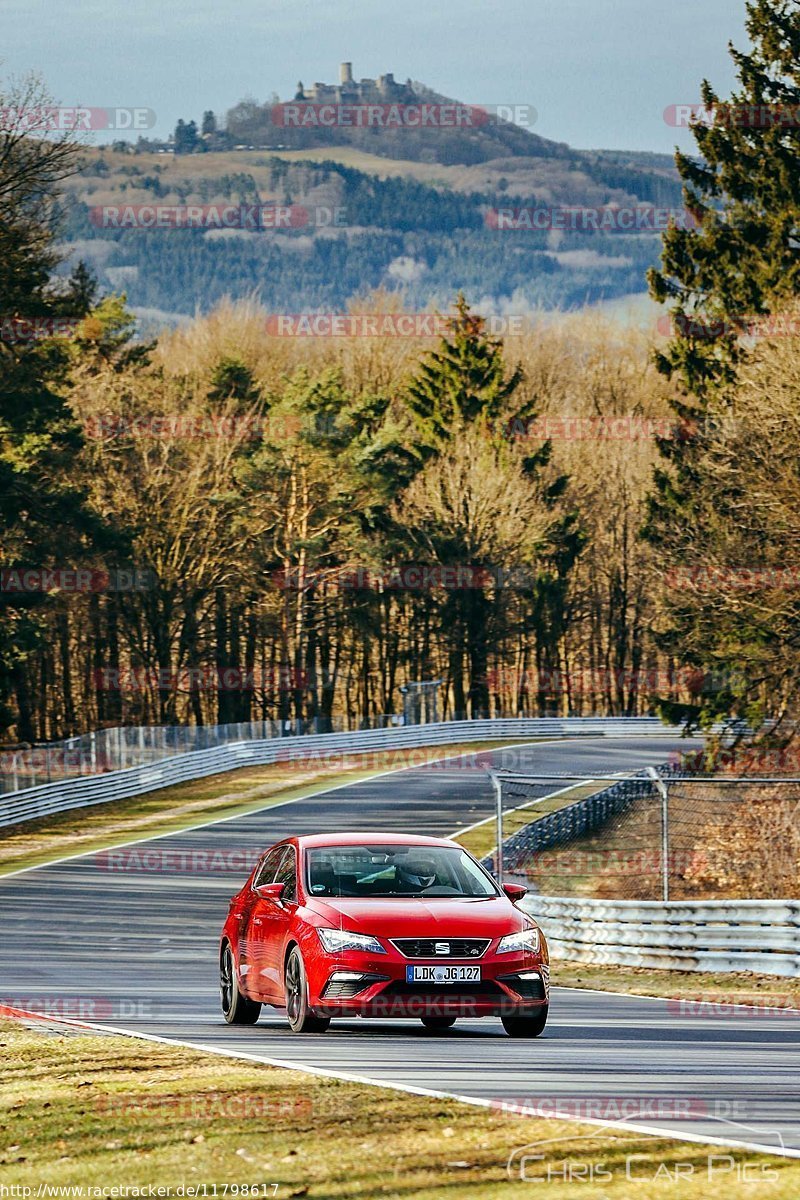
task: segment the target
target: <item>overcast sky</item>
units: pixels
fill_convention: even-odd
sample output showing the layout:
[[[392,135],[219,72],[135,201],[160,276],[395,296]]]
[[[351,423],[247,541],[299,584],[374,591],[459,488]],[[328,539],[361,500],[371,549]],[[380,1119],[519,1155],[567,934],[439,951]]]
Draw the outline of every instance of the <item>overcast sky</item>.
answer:
[[[42,0],[0,0],[0,73],[41,72],[54,97],[64,104],[146,107],[159,114],[155,134],[166,137],[179,117],[198,119],[207,107],[221,114],[247,94],[264,101],[273,91],[289,99],[298,80],[336,82],[340,60],[352,60],[356,79],[393,71],[397,79],[416,78],[444,94],[473,103],[533,105],[538,113],[536,132],[576,147],[671,151],[676,143],[689,148],[690,136],[667,125],[662,114],[668,105],[699,100],[699,81],[706,75],[724,95],[734,85],[727,40],[744,47],[744,0],[456,0],[405,0],[400,4],[375,0]]]

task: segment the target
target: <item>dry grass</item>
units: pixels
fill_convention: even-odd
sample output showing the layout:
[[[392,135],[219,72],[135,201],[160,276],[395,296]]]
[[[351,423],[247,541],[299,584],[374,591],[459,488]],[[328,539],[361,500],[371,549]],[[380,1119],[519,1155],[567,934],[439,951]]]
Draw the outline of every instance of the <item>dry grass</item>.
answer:
[[[631,993],[638,995],[699,1001],[726,1006],[735,1004],[800,1010],[800,980],[746,972],[717,973],[588,964],[554,960],[552,964],[553,983],[557,986]],[[800,1022],[800,1017],[787,1013],[786,1018]],[[765,1015],[764,1020],[774,1019]]]
[[[294,150],[260,149],[248,151],[224,151],[177,157],[171,154],[118,154],[107,148],[85,148],[84,157],[90,171],[100,156],[111,172],[109,176],[84,175],[66,183],[67,188],[78,193],[93,192],[93,203],[104,203],[103,196],[118,195],[118,183],[132,183],[128,176],[114,177],[121,168],[137,167],[144,175],[158,171],[165,186],[198,179],[211,179],[226,174],[250,174],[266,198],[269,179],[269,160],[278,158],[294,164],[332,162],[379,178],[406,177],[433,187],[468,193],[481,193],[507,202],[514,198],[536,196],[540,203],[574,203],[576,195],[583,197],[585,203],[630,202],[632,195],[620,188],[609,189],[593,180],[581,167],[566,160],[547,156],[514,156],[468,165],[431,162],[384,157],[347,145]]]
[[[783,899],[797,895],[800,884],[800,807],[797,785],[773,786],[747,783],[739,787],[718,787],[708,783],[672,784],[669,790],[669,890],[671,899]],[[590,834],[537,853],[525,868],[533,888],[545,894],[589,898],[659,900],[662,894],[661,828],[661,800],[655,796],[635,800],[630,808]]]
[[[260,1067],[181,1049],[112,1037],[46,1035],[8,1024],[0,1027],[5,1070],[0,1090],[0,1185],[37,1188],[41,1185],[109,1188],[159,1186],[171,1197],[181,1185],[212,1188],[254,1186],[258,1200],[272,1197],[431,1200],[445,1196],[489,1200],[523,1194],[506,1175],[508,1156],[530,1143],[543,1142],[544,1160],[531,1167],[531,1174],[555,1173],[547,1193],[554,1200],[576,1195],[574,1184],[558,1180],[567,1159],[602,1162],[613,1178],[601,1190],[607,1200],[627,1200],[632,1194],[625,1161],[635,1161],[636,1198],[655,1200],[669,1194],[654,1173],[674,1172],[677,1163],[691,1164],[680,1185],[681,1200],[700,1200],[708,1195],[707,1157],[720,1149],[565,1122],[525,1118],[448,1101],[371,1088],[265,1066]],[[767,1192],[771,1200],[793,1200],[800,1192],[800,1163],[733,1150],[733,1159],[770,1167],[776,1175]],[[753,1195],[752,1183],[725,1176],[725,1200],[742,1200]]]

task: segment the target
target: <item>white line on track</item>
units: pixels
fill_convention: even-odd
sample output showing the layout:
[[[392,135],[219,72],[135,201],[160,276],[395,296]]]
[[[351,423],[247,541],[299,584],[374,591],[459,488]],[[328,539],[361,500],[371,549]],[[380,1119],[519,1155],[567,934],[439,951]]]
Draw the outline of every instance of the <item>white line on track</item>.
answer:
[[[325,794],[366,783],[405,771],[422,769],[429,765],[465,757],[471,754],[492,753],[491,749],[484,748],[480,750],[469,750],[437,757],[407,766],[391,769],[356,780],[352,780],[329,787],[321,786],[303,795],[287,800],[252,808],[178,829],[153,833],[127,842],[98,847],[6,872],[0,871],[0,885],[6,880],[29,872],[122,848],[164,838],[201,830],[211,826],[274,810]],[[500,746],[495,749],[521,749],[539,745],[566,742],[596,740],[588,737],[543,739]]]
[[[313,1066],[295,1060],[262,1056],[242,1051],[227,1050],[213,1045],[183,1040],[91,1022],[81,1022],[65,1018],[53,1018],[19,1009],[5,1011],[18,1014],[18,1019],[49,1022],[63,1026],[128,1037],[153,1043],[179,1047],[227,1058],[292,1070],[322,1077],[339,1079],[357,1084],[442,1100],[452,1100],[478,1107],[523,1117],[536,1115],[502,1101],[477,1097],[414,1085],[380,1080],[350,1072]],[[674,1141],[744,1149],[789,1158],[800,1158],[800,1149],[778,1148],[766,1144],[699,1134],[681,1133],[648,1124],[606,1121],[601,1119],[554,1113],[542,1119],[564,1121],[617,1131],[623,1130]]]
[[[549,793],[534,800],[528,801],[514,808],[504,810],[504,815],[522,810],[556,797],[570,791],[584,786],[583,782],[578,782]],[[459,829],[449,835],[450,839],[461,836],[495,820],[495,816],[493,815]]]
[[[31,1011],[4,1009],[0,1013],[35,1022],[48,1022],[67,1027],[123,1036],[153,1043],[175,1046],[223,1057],[302,1072],[322,1077],[335,1078],[358,1084],[443,1100],[453,1100],[477,1107],[501,1110],[515,1116],[516,1109],[504,1102],[409,1084],[380,1080],[350,1072],[314,1066],[293,1060],[255,1054],[103,1024],[77,1021],[66,1018],[52,1018]],[[642,1123],[610,1122],[599,1119],[554,1113],[546,1118],[608,1129],[623,1130],[680,1142],[746,1149],[789,1158],[800,1158],[800,1149],[779,1148],[761,1143],[674,1131]],[[107,848],[117,849],[183,833],[296,803],[320,794],[339,790],[440,762],[458,759],[479,751],[463,751],[457,754],[444,755],[412,766],[388,770],[367,778],[320,789],[304,796],[204,822],[195,826],[153,835]],[[104,852],[95,849],[18,870],[0,877],[0,881],[35,870]],[[642,996],[630,993],[605,992],[600,989],[568,989],[601,995],[620,996],[664,1002],[665,998]],[[586,739],[560,738],[515,744],[516,748]],[[520,1108],[516,1113],[521,1117],[533,1115]],[[569,786],[553,794],[569,791]]]

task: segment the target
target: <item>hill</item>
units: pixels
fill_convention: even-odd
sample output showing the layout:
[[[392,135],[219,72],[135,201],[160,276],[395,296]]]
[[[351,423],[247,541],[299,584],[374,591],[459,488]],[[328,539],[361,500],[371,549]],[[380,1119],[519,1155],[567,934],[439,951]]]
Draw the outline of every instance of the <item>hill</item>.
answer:
[[[537,117],[531,105],[515,106],[524,125],[518,125],[493,109],[449,98],[416,81],[397,86],[390,75],[378,81],[365,80],[348,88],[317,83],[308,95],[288,101],[272,101],[259,105],[248,99],[228,111],[223,129],[212,141],[217,144],[240,145],[253,149],[302,150],[348,146],[383,157],[446,164],[474,164],[507,157],[570,157],[569,146],[541,137],[529,127]],[[515,111],[508,105],[508,116]]]
[[[488,312],[523,313],[538,309],[570,309],[644,292],[644,271],[658,260],[660,241],[657,230],[571,230],[558,227],[562,210],[680,210],[680,185],[669,157],[617,151],[579,151],[498,119],[469,129],[284,128],[274,122],[275,103],[242,102],[228,113],[225,128],[186,140],[198,152],[175,154],[127,144],[87,152],[83,172],[69,183],[65,236],[68,265],[82,258],[92,265],[105,289],[125,290],[134,309],[161,322],[207,310],[224,297],[257,296],[270,311],[342,310],[350,300],[378,287],[399,292],[409,308],[446,307],[459,289]],[[293,214],[288,224],[265,228],[141,228],[112,216],[128,210],[136,223],[141,207],[249,205],[280,205]],[[419,84],[396,85],[391,76],[361,84],[392,89],[434,105],[455,104]],[[497,220],[497,211],[528,214],[527,226]],[[309,94],[323,97],[329,85],[317,84]]]

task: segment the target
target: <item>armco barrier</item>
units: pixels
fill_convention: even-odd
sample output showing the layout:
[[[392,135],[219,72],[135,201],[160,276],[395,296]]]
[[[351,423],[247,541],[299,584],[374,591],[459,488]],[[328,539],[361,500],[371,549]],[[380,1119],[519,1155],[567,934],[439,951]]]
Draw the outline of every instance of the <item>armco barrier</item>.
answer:
[[[526,896],[521,906],[541,924],[555,959],[586,963],[717,972],[755,972],[787,977],[800,977],[800,900],[715,900],[670,902],[598,900],[536,896]]]
[[[327,757],[341,754],[444,745],[460,742],[574,736],[681,736],[681,727],[664,726],[657,718],[499,718],[433,723],[406,727],[240,741],[163,759],[157,763],[36,786],[0,796],[0,828],[55,813],[129,797],[248,765],[263,765],[295,758]]]

